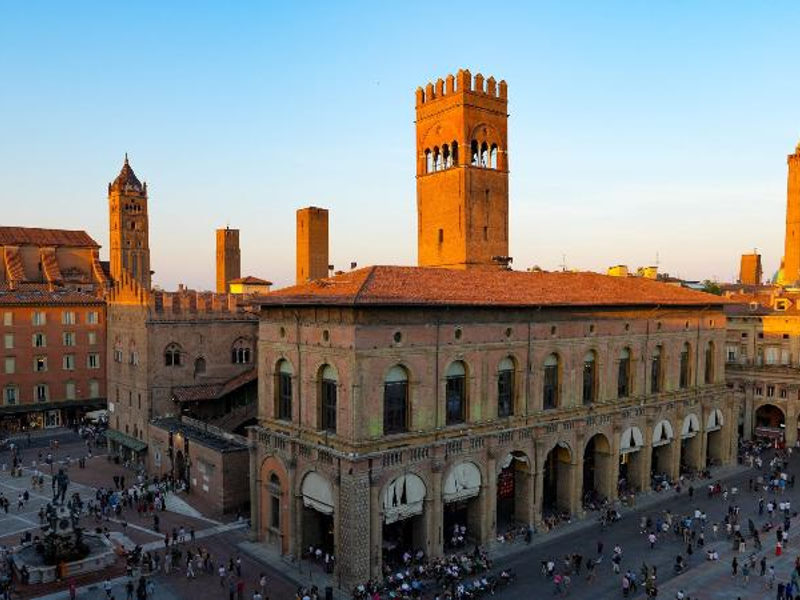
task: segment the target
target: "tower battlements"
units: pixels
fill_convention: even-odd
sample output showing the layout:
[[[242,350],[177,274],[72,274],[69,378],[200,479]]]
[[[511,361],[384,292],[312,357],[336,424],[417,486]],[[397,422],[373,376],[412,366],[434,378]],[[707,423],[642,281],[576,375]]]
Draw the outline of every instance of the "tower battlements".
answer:
[[[461,69],[454,75],[449,73],[445,79],[439,78],[433,83],[429,83],[424,87],[418,87],[416,91],[416,106],[419,107],[447,97],[469,93],[474,95],[497,99],[506,102],[508,91],[505,80],[496,81],[494,77],[485,78],[480,72],[473,77],[469,69]]]
[[[794,153],[787,156],[787,164],[796,164],[800,163],[800,144],[799,142]]]

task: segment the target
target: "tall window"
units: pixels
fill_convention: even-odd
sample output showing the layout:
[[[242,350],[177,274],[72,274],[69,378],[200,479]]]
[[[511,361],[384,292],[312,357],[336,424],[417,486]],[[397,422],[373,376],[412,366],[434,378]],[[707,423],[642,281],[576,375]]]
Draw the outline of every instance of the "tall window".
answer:
[[[338,376],[335,369],[329,365],[325,365],[321,370],[320,393],[320,429],[336,434],[337,400],[337,390]]]
[[[7,405],[15,405],[19,402],[18,394],[19,394],[17,386],[6,386],[4,389],[4,403]]]
[[[383,430],[384,434],[402,433],[408,431],[408,376],[406,370],[399,365],[391,368],[384,382],[384,409]]]
[[[596,374],[597,372],[595,352],[591,351],[584,356],[583,367],[583,391],[582,396],[583,400],[583,404],[590,404],[595,401],[596,393]]]
[[[99,385],[98,381],[94,380],[89,380],[89,398],[96,398],[100,396],[99,389]]]
[[[551,354],[545,359],[544,366],[543,389],[543,407],[545,410],[554,409],[558,406],[559,396],[559,360],[557,354]]]
[[[181,350],[179,345],[174,343],[170,343],[167,347],[164,354],[165,366],[174,366],[176,367],[181,365]],[[120,348],[120,358],[122,352]]]
[[[714,346],[713,342],[709,342],[706,348],[705,355],[705,383],[710,384],[714,382]]]
[[[500,363],[498,369],[498,417],[502,418],[513,415],[514,411],[514,389],[515,385],[514,376],[515,372],[513,359],[506,357]]]
[[[63,346],[75,346],[75,332],[63,332]]]
[[[292,419],[292,384],[293,370],[291,364],[286,360],[281,360],[278,365],[277,371],[276,392],[276,401],[275,414],[278,419],[289,421]]]
[[[462,423],[466,420],[466,369],[463,362],[457,361],[450,364],[446,372],[446,389],[445,393],[446,407],[446,424],[450,425]]]
[[[34,389],[34,396],[37,401],[42,402],[47,401],[49,396],[48,390],[48,386],[45,384],[37,384]]]
[[[99,313],[96,311],[89,311],[86,315],[86,322],[89,324],[98,324],[99,322]]]
[[[251,358],[251,352],[249,343],[243,339],[238,339],[234,344],[231,351],[232,359],[232,363],[237,364],[246,364],[250,362]]]
[[[680,358],[679,388],[683,389],[689,387],[690,373],[690,348],[688,343],[685,343],[681,351]]]
[[[62,358],[62,364],[63,370],[75,370],[75,359],[74,355],[69,354],[65,354]]]
[[[662,347],[657,345],[651,359],[651,386],[650,384],[651,393],[660,393],[662,390]]]
[[[67,325],[72,325],[76,323],[75,315],[75,311],[62,311],[62,324]]]
[[[46,347],[46,334],[39,332],[33,334],[32,339],[32,345],[35,347]]]
[[[630,365],[630,353],[627,348],[622,350],[619,360],[618,375],[618,398],[624,398],[629,396],[630,392],[630,376],[631,372]]]
[[[96,369],[100,367],[100,355],[97,353],[91,353],[87,355],[87,368],[92,369]]]
[[[32,314],[32,325],[37,326],[46,325],[46,313],[41,311],[34,311]]]
[[[204,357],[197,357],[194,362],[194,375],[195,377],[206,372],[206,361]],[[131,354],[131,364],[134,364],[135,350]]]

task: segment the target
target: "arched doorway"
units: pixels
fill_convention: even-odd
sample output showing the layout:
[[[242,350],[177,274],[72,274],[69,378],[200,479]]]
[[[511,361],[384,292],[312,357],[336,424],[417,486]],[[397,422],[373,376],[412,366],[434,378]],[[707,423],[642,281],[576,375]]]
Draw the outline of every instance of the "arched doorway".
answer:
[[[478,499],[481,489],[481,474],[477,466],[471,462],[462,462],[454,466],[449,472],[444,480],[442,497],[443,505],[444,547],[449,548],[457,548],[465,546],[468,539],[481,542],[481,513]]]
[[[332,487],[329,481],[317,472],[311,471],[304,477],[301,487],[302,517],[302,552],[307,552],[310,548],[319,549],[324,553],[335,554],[334,541],[334,504]]]
[[[186,463],[184,454],[182,450],[178,450],[176,454],[175,462],[174,469],[175,467],[174,475],[175,479],[179,481],[182,485],[186,486]]]
[[[643,434],[638,427],[632,426],[624,430],[620,436],[620,443],[619,472],[617,484],[620,497],[642,490],[646,484],[643,478],[642,448],[644,443]]]
[[[421,478],[409,472],[396,478],[385,486],[381,497],[383,517],[382,544],[382,556],[384,563],[393,567],[403,564],[402,555],[407,551],[412,553],[417,548],[425,546],[424,502],[427,489]]]
[[[586,445],[584,452],[582,498],[584,509],[593,510],[600,508],[600,504],[611,495],[610,466],[611,454],[609,441],[603,433],[597,433],[590,438]]]
[[[673,445],[674,434],[672,426],[670,422],[665,419],[656,423],[653,432],[651,462],[651,484],[653,489],[657,489],[667,481],[671,482],[677,474],[673,472],[673,455],[674,443]]]
[[[709,413],[706,422],[706,463],[710,466],[717,466],[721,465],[724,458],[723,439],[722,428],[724,424],[724,419],[722,411],[717,408],[713,408]]]
[[[755,413],[755,424],[754,435],[759,438],[772,440],[782,444],[784,439],[785,421],[785,416],[782,410],[776,406],[771,404],[764,404],[757,409]]]
[[[570,482],[572,455],[568,444],[560,441],[548,454],[545,461],[543,472],[543,482],[542,507],[543,517],[549,517],[571,512],[570,493]]]
[[[700,421],[696,414],[692,413],[686,415],[683,421],[681,431],[680,474],[690,474],[698,470],[703,468],[701,452],[701,444],[702,440],[700,432]]]
[[[528,509],[532,500],[529,493],[530,462],[525,452],[515,451],[510,453],[498,464],[496,512],[496,531],[499,536],[520,523],[529,525],[529,514]]]
[[[289,491],[289,479],[285,468],[279,459],[273,456],[266,458],[262,464],[260,472],[260,480],[261,486],[259,496],[260,510],[258,539],[272,546],[282,554],[286,555],[292,552],[292,542],[290,534],[290,525],[291,495]]]

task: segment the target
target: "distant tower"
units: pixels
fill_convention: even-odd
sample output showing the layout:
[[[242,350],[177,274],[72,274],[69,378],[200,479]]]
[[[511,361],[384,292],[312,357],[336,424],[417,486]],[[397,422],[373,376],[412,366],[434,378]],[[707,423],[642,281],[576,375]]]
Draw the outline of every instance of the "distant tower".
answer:
[[[216,291],[219,293],[225,293],[229,292],[229,282],[234,279],[238,279],[241,275],[241,256],[239,242],[239,230],[226,227],[225,229],[216,229]]]
[[[790,286],[797,285],[800,280],[800,143],[793,154],[788,156],[788,173],[785,248],[782,268],[779,278],[779,283]]]
[[[329,239],[328,210],[323,208],[309,207],[297,210],[296,255],[296,280],[298,285],[311,280],[326,278],[328,274],[329,257],[328,248]]]
[[[741,257],[739,283],[747,285],[761,285],[763,271],[762,268],[761,255],[755,252],[751,254],[743,254]]]
[[[131,168],[126,154],[123,166],[118,176],[108,187],[108,192],[110,223],[110,266],[112,278],[116,281],[120,281],[122,272],[126,271],[146,290],[150,289],[151,282],[147,185],[140,182]]]
[[[479,73],[473,78],[469,70],[459,70],[456,76],[451,75],[416,91],[417,195],[418,223],[418,265],[457,268],[496,267],[498,263],[492,258],[508,256],[508,195],[507,88],[505,81],[496,82],[493,76],[486,80]]]

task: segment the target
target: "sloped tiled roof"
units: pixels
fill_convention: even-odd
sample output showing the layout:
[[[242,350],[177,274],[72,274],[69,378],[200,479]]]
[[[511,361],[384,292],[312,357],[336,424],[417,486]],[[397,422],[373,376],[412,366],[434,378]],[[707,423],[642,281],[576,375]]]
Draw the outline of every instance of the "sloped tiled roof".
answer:
[[[189,386],[176,386],[172,388],[172,395],[174,400],[178,402],[188,402],[209,400],[213,400],[221,398],[242,386],[257,379],[257,369],[254,368],[243,372],[236,376],[224,382],[219,383],[201,384]]]
[[[65,289],[50,291],[39,286],[31,286],[31,289],[0,290],[0,305],[55,305],[105,304],[103,299],[88,293]]]
[[[373,266],[332,277],[274,291],[257,299],[255,303],[263,305],[417,305],[522,307],[527,306],[624,306],[647,305],[699,306],[727,304],[727,300],[721,297],[639,277],[615,277],[587,272],[526,272],[499,270],[457,270],[417,267]]]
[[[100,248],[99,244],[88,235],[85,231],[79,230],[47,229],[42,228],[10,227],[0,227],[0,245],[21,246],[27,245],[42,246],[71,246]]]
[[[258,285],[272,285],[272,282],[265,280],[252,276],[246,276],[235,279],[229,281],[228,284],[235,284]]]

